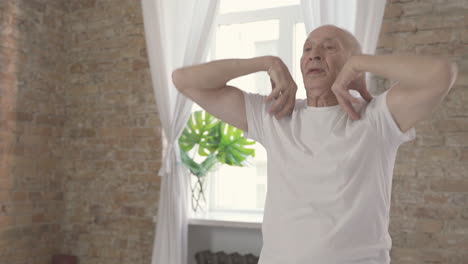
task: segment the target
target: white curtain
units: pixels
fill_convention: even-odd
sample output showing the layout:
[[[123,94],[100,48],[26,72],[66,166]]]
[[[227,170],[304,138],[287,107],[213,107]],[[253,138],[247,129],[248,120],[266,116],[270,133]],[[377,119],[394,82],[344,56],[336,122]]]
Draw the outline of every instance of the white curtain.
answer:
[[[179,67],[202,63],[206,56],[208,44],[211,40],[211,35],[218,8],[218,0],[141,0],[145,34],[153,88],[163,132],[163,157],[162,166],[158,174],[162,181],[158,205],[157,222],[152,259],[152,264],[187,264],[188,220],[188,203],[190,178],[188,170],[181,166],[179,154],[178,139],[190,115],[193,102],[177,91],[172,82],[171,72]]]
[[[374,54],[376,49],[378,39],[382,23],[386,0],[301,0],[301,6],[307,33],[308,34],[314,29],[322,25],[331,24],[348,30],[357,38],[361,45],[363,53],[368,54]],[[369,87],[369,75],[366,73],[367,83]]]

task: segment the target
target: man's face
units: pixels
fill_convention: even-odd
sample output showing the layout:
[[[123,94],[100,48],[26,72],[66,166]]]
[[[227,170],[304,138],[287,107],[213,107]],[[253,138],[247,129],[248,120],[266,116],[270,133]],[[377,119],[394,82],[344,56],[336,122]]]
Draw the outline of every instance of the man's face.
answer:
[[[341,29],[331,26],[323,26],[312,31],[303,46],[303,54],[300,61],[304,84],[306,90],[313,89],[318,89],[322,90],[326,89],[330,89],[341,69],[349,57],[350,51],[350,46],[346,41],[345,34]]]

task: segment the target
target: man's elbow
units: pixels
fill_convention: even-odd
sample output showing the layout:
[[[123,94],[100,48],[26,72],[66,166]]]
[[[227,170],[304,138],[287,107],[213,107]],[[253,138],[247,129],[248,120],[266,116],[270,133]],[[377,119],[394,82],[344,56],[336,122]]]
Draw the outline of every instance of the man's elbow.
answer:
[[[453,62],[449,62],[450,74],[449,90],[454,85],[457,78],[458,72],[458,67],[456,63],[452,61]]]
[[[182,68],[181,68],[174,70],[172,73],[172,81],[175,87],[181,92],[184,90],[184,85],[185,87],[184,80],[184,72]]]
[[[438,81],[437,79],[435,83],[438,83],[441,89],[443,94],[447,94],[453,86],[456,80],[458,73],[458,67],[456,63],[447,59],[445,60],[441,60],[439,64],[438,70],[437,70],[439,74],[433,75],[438,77]]]

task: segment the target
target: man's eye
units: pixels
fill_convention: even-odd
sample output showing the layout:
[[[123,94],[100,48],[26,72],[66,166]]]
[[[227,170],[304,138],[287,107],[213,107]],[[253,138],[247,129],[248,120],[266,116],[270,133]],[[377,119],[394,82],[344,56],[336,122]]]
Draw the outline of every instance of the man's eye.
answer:
[[[305,49],[302,51],[306,52],[304,51],[309,51],[311,48],[303,48]]]
[[[326,49],[330,50],[335,49],[335,46],[326,46]]]

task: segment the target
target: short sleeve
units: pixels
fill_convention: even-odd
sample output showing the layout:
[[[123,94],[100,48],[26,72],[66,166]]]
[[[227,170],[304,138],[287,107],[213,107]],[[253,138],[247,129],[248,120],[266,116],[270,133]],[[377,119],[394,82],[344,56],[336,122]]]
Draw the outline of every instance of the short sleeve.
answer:
[[[266,96],[242,91],[244,95],[245,107],[246,116],[248,125],[248,131],[244,131],[244,137],[254,140],[264,145],[265,133],[265,117],[267,116],[266,105],[265,100]]]
[[[405,142],[413,140],[416,136],[416,132],[414,126],[405,132],[401,131],[390,111],[387,104],[387,97],[389,89],[374,98],[369,104],[367,108],[366,112],[368,112],[369,118],[372,126],[374,126],[379,134],[392,145],[397,146]]]

